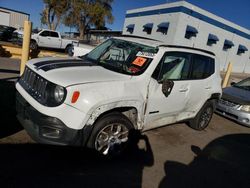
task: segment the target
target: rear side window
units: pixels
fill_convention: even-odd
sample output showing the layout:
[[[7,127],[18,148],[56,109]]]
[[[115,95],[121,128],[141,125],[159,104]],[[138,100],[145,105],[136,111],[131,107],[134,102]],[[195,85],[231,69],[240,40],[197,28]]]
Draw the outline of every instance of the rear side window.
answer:
[[[50,32],[50,36],[53,37],[58,38],[59,36],[57,32]]]
[[[191,79],[203,79],[207,78],[213,74],[215,70],[215,63],[213,58],[208,57],[200,55],[194,55],[193,58],[193,62],[191,74]]]

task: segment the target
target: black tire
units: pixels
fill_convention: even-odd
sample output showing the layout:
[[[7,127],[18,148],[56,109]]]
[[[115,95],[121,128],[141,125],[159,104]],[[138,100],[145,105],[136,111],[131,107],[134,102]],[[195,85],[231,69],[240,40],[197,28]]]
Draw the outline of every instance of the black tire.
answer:
[[[67,45],[67,47],[65,49],[65,54],[66,52],[69,56],[73,56],[74,52],[73,54],[73,45]]]
[[[210,100],[206,102],[198,113],[195,117],[195,118],[189,121],[188,124],[190,127],[196,130],[203,130],[208,126],[210,121],[211,121],[214,111],[215,106],[215,102],[212,100]]]
[[[116,156],[122,153],[126,148],[129,142],[129,131],[133,129],[133,125],[129,119],[127,117],[120,113],[112,113],[106,115],[101,118],[93,125],[94,127],[89,139],[88,143],[88,147],[89,147],[96,150],[102,154],[108,156],[112,156],[110,157]],[[121,126],[121,132],[119,132],[119,134],[123,131],[125,132],[119,136],[114,134],[119,131],[118,130],[118,126]],[[105,146],[101,146],[101,141],[103,141],[103,145],[108,144]],[[113,126],[113,130],[112,130],[111,126]],[[128,132],[125,134],[126,130]],[[114,130],[115,130],[117,131],[115,133]],[[119,141],[124,140],[121,142]]]
[[[30,42],[30,49],[34,51],[38,49],[38,45],[37,45],[36,41],[32,40]]]

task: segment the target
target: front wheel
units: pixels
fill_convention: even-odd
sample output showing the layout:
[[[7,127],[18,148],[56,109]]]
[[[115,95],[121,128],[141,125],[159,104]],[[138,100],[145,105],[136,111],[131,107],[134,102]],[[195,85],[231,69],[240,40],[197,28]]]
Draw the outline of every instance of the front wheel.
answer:
[[[126,147],[128,143],[129,136],[129,132],[133,127],[132,123],[130,121],[127,117],[122,114],[118,113],[113,113],[115,114],[110,114],[106,115],[97,121],[94,125],[94,127],[91,135],[89,141],[88,145],[99,152],[104,155],[113,156],[119,155],[122,151],[123,152]]]
[[[35,51],[36,50],[38,49],[38,45],[37,45],[36,41],[32,40],[30,42],[30,49]]]
[[[207,101],[195,117],[195,118],[189,121],[188,123],[190,127],[196,130],[203,130],[208,126],[210,121],[211,121],[214,111],[214,101],[212,100],[208,100],[210,101]]]

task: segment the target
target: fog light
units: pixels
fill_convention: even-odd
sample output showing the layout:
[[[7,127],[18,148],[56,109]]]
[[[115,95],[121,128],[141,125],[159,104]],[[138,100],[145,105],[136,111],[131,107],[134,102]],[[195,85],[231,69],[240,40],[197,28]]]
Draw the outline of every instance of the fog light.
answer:
[[[61,138],[62,134],[63,131],[61,129],[46,127],[41,127],[40,132],[40,134],[44,137],[48,138],[57,139]]]
[[[249,123],[249,119],[245,118],[241,120],[243,121],[241,122],[245,123]]]

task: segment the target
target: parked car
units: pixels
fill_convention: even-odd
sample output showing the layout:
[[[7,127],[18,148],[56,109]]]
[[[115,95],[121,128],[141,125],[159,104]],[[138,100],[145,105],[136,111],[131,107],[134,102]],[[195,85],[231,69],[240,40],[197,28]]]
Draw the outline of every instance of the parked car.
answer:
[[[95,46],[84,44],[77,44],[79,45],[75,45],[68,51],[68,55],[70,56],[79,57],[77,56],[82,56],[88,53],[95,48],[93,47]]]
[[[223,90],[222,98],[219,101],[216,107],[216,112],[239,123],[244,125],[250,127],[250,77],[249,77],[237,83],[232,83],[231,86],[224,89]]]
[[[72,48],[74,44],[78,44],[78,41],[76,40],[71,40],[62,38],[60,32],[46,29],[38,30],[40,29],[36,29],[32,31],[32,32],[30,44],[30,48],[34,50],[35,50],[39,47],[55,49],[64,49],[67,54],[71,48]],[[17,31],[16,31],[19,38],[23,39],[23,32]]]
[[[10,41],[10,40],[12,37],[13,32],[17,29],[16,28],[2,25],[0,25],[0,41]]]
[[[179,46],[168,46],[159,41],[130,37],[121,37],[109,39],[81,58],[70,58],[66,59],[52,58],[33,59],[27,62],[24,73],[16,85],[17,93],[17,117],[26,130],[34,140],[43,143],[65,145],[78,145],[93,148],[105,155],[117,154],[124,150],[129,138],[129,132],[134,129],[144,131],[170,124],[186,121],[191,128],[201,131],[207,127],[212,117],[216,102],[221,94],[221,83],[219,63],[213,53],[204,50]]]

